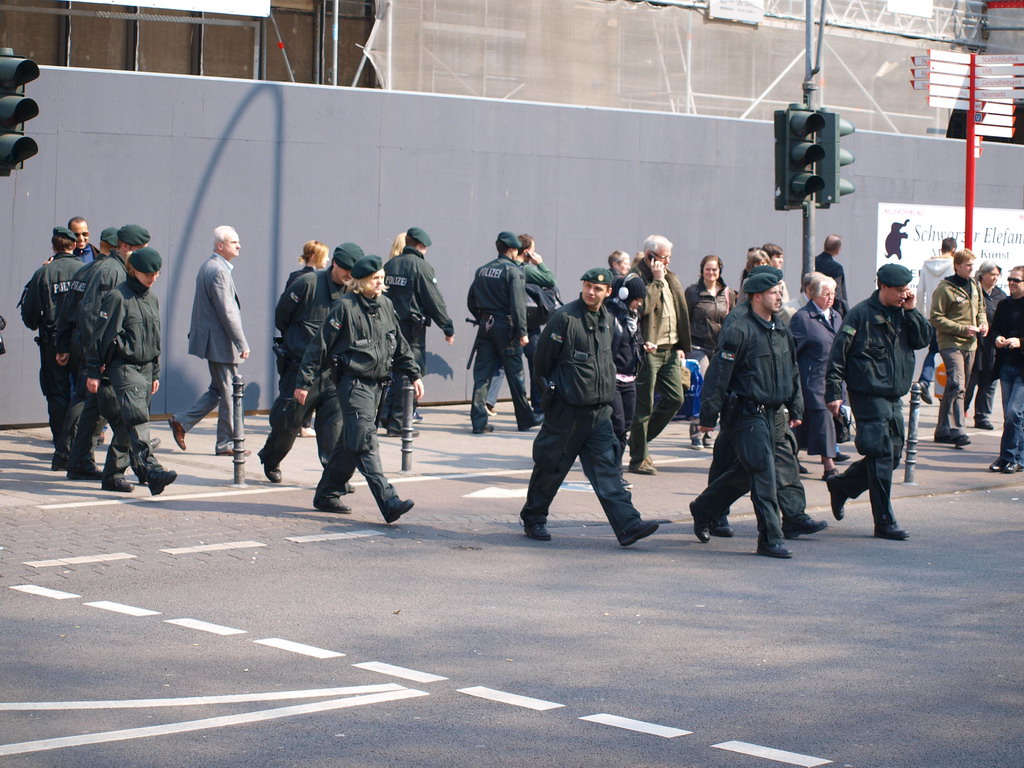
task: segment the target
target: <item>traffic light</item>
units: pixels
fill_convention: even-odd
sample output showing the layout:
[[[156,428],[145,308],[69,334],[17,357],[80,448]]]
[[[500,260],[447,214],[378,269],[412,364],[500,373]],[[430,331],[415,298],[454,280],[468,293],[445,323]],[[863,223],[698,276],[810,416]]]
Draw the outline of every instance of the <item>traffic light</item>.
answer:
[[[11,171],[20,168],[23,161],[37,154],[38,146],[32,138],[23,135],[23,124],[40,113],[35,101],[25,96],[25,84],[39,77],[39,67],[34,61],[14,54],[13,49],[0,47],[0,176],[9,176]]]
[[[841,168],[853,163],[855,159],[852,153],[840,147],[840,139],[855,132],[855,125],[840,118],[838,114],[822,108],[818,111],[824,122],[823,128],[818,133],[821,145],[824,149],[824,155],[817,165],[818,174],[824,181],[824,186],[815,196],[818,207],[827,208],[832,204],[840,202],[840,196],[855,193],[855,187],[851,182],[840,177]]]
[[[814,134],[824,127],[824,119],[822,115],[799,104],[792,104],[785,110],[775,111],[775,210],[788,210],[801,207],[807,198],[823,189],[825,182],[822,177],[814,172],[814,164],[824,157],[825,151],[821,144],[814,142]]]

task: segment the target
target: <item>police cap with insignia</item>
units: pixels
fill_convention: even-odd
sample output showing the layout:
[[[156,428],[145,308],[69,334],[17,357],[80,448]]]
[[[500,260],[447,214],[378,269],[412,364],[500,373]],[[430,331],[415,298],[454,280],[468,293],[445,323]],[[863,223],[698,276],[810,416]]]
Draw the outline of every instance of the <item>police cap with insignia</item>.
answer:
[[[497,241],[508,248],[520,249],[521,245],[518,236],[511,232],[507,231],[501,231],[497,237]]]
[[[149,274],[159,272],[162,267],[162,257],[154,248],[148,247],[142,247],[133,252],[129,258],[128,262],[131,267],[138,272]]]
[[[53,227],[52,236],[59,236],[70,240],[75,243],[76,239],[76,236],[69,228],[62,226]]]
[[[583,281],[604,285],[612,285],[612,276],[611,271],[607,268],[592,268],[583,274],[580,279]]]
[[[101,241],[115,247],[118,245],[118,235],[117,237],[118,229],[115,227],[108,227],[102,231],[100,238]]]
[[[877,279],[884,285],[891,287],[903,287],[909,284],[912,280],[913,274],[909,269],[902,265],[889,263],[883,266],[877,271]]]
[[[770,290],[779,284],[780,279],[777,275],[765,271],[755,274],[751,274],[743,284],[742,288],[745,294],[755,294]],[[780,270],[774,270],[776,273]]]
[[[365,256],[357,261],[351,269],[352,276],[357,279],[362,279],[374,274],[382,269],[382,262],[379,256],[371,254]]]
[[[428,247],[432,245],[432,242],[428,233],[423,229],[419,227],[411,227],[406,233],[408,237],[417,241],[423,245]]]
[[[145,246],[151,239],[150,233],[140,225],[130,224],[121,227],[117,232],[117,237],[119,241],[132,246]]]
[[[364,253],[360,246],[352,242],[347,242],[335,247],[333,254],[333,260],[340,267],[347,270],[351,270],[357,261],[364,257]]]

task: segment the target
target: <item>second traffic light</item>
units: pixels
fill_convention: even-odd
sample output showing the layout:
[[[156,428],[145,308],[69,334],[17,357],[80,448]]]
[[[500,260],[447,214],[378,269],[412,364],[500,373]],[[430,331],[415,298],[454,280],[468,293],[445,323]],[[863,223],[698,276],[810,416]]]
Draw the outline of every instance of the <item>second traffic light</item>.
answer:
[[[840,144],[841,138],[855,132],[855,125],[841,118],[838,114],[822,108],[819,112],[825,122],[818,134],[820,142],[824,150],[824,155],[817,165],[818,174],[824,181],[824,187],[814,195],[818,207],[828,208],[831,204],[840,202],[841,195],[852,194],[855,190],[853,183],[840,177],[841,168],[853,163],[855,159],[852,153],[842,148]]]
[[[815,164],[825,157],[825,148],[814,139],[814,135],[825,127],[826,123],[822,114],[798,104],[792,104],[785,110],[779,110],[774,113],[775,121],[775,210],[788,210],[801,207],[808,198],[824,189],[826,183],[820,174],[815,173]]]
[[[39,69],[36,63],[30,59],[18,56],[9,48],[0,48],[0,176],[8,176],[12,170],[19,168],[24,160],[36,155],[39,147],[32,138],[23,135],[23,123],[39,115],[38,106],[35,101],[24,96],[25,84],[39,78]]]

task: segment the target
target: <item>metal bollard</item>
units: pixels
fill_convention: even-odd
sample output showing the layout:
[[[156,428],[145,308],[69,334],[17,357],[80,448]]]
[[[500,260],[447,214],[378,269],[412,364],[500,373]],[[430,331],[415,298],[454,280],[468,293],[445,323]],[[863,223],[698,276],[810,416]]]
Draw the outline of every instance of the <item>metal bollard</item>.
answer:
[[[410,473],[412,469],[412,442],[414,402],[414,388],[412,382],[407,376],[402,376],[402,383],[402,425],[401,429],[402,435],[402,442],[401,453],[402,457],[401,468],[401,473]]]
[[[232,382],[233,386],[232,398],[233,402],[233,456],[234,474],[232,487],[246,487],[245,479],[244,430],[244,424],[243,419],[244,415],[243,406],[244,378],[239,375],[235,375]]]
[[[919,419],[919,413],[921,405],[921,384],[916,382],[911,387],[910,393],[911,397],[906,451],[904,481],[904,485],[917,485],[914,479],[918,439]]]

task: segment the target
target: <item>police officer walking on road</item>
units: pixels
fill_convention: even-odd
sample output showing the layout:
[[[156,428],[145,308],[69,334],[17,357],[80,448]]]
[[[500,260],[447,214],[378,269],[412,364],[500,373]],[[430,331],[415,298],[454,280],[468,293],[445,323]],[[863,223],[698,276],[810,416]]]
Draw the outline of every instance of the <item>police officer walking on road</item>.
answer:
[[[479,325],[474,346],[475,361],[473,369],[474,385],[471,409],[471,421],[474,434],[493,432],[493,426],[488,423],[485,402],[490,381],[500,365],[504,369],[513,402],[518,429],[525,431],[537,426],[543,419],[534,415],[527,398],[525,387],[523,348],[529,342],[526,318],[525,276],[521,264],[519,238],[510,231],[502,231],[495,242],[499,256],[478,269],[468,293],[467,305]]]
[[[916,295],[908,286],[913,276],[910,270],[899,264],[886,264],[877,271],[878,286],[876,291],[847,314],[833,345],[826,375],[825,402],[832,415],[838,415],[842,401],[842,384],[846,382],[849,400],[857,424],[856,447],[862,458],[827,481],[833,514],[838,521],[844,519],[844,503],[868,490],[874,519],[874,536],[902,541],[910,535],[896,523],[891,502],[892,473],[899,463],[904,441],[904,430],[901,398],[909,391],[915,367],[915,350],[927,347],[932,339],[929,321],[916,309]]]
[[[750,491],[758,526],[757,554],[778,558],[789,558],[793,553],[782,545],[783,534],[779,509],[775,460],[776,446],[786,440],[786,430],[801,424],[803,404],[793,338],[787,325],[776,315],[782,308],[782,288],[776,270],[752,274],[742,285],[749,300],[731,314],[731,319],[723,328],[716,351],[709,365],[702,393],[700,428],[702,432],[712,432],[720,416],[722,429],[718,442],[727,441],[720,450],[731,449],[750,477]],[[694,505],[694,532],[702,542],[709,541],[710,518]],[[713,480],[704,494],[710,497],[729,493],[731,484],[727,472]],[[788,421],[783,409],[788,410]]]
[[[402,333],[392,303],[384,294],[384,273],[379,256],[367,255],[352,267],[351,291],[336,302],[306,349],[299,370],[294,396],[300,405],[306,401],[311,385],[323,370],[332,369],[343,422],[342,435],[328,461],[314,496],[314,507],[322,511],[344,513],[351,510],[340,500],[356,468],[362,473],[386,522],[393,523],[413,507],[413,500],[401,500],[383,474],[378,451],[376,418],[382,394],[393,369],[412,380],[416,399],[424,395],[420,373]]]
[[[282,482],[281,462],[290,451],[308,414],[316,409],[315,430],[321,464],[325,466],[340,437],[342,426],[342,419],[334,385],[328,371],[321,371],[306,387],[308,393],[304,403],[300,404],[294,398],[300,364],[308,344],[316,334],[335,301],[347,292],[353,265],[365,255],[357,244],[349,242],[335,248],[330,269],[306,272],[287,285],[278,302],[275,312],[275,326],[282,334],[280,345],[275,347],[280,377],[279,394],[272,407],[269,418],[271,431],[264,446],[258,453],[266,476],[273,484]]]
[[[611,349],[614,320],[602,304],[611,292],[612,274],[607,268],[594,268],[583,274],[581,297],[554,311],[540,336],[535,359],[536,373],[548,386],[543,424],[533,446],[534,467],[521,517],[526,537],[547,542],[552,538],[546,527],[549,508],[561,484],[578,456],[585,474],[598,497],[621,546],[628,546],[656,531],[659,524],[642,520],[620,478],[617,465],[618,445],[612,426],[611,415],[616,383],[614,362]]]
[[[400,320],[400,327],[408,342],[414,359],[422,374],[426,372],[425,360],[426,328],[434,321],[442,331],[448,345],[454,344],[454,327],[448,313],[443,296],[438,288],[433,266],[424,257],[432,242],[428,233],[420,227],[411,227],[406,234],[406,244],[401,253],[384,264],[385,281],[390,299]],[[395,377],[391,385],[389,402],[385,404],[382,420],[388,436],[401,436],[404,406],[403,383],[401,377]]]

